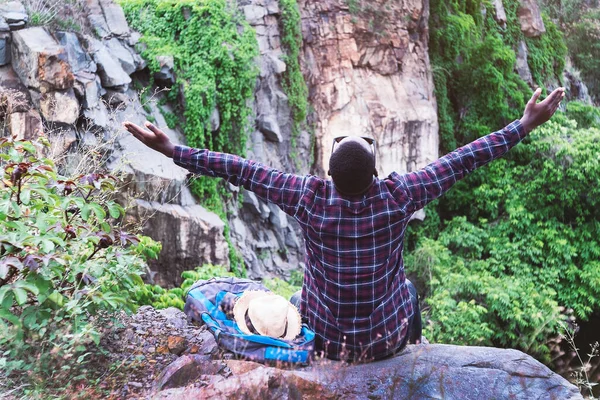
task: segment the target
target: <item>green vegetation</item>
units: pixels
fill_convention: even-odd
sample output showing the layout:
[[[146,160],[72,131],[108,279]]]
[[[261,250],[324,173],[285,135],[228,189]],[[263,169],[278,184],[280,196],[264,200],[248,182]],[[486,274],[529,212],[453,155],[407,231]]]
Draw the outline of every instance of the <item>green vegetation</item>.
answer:
[[[173,104],[185,103],[185,107],[174,110],[185,118],[183,122],[173,116],[165,115],[170,126],[181,122],[188,142],[190,146],[241,155],[245,154],[250,111],[246,101],[252,96],[258,71],[253,59],[259,54],[255,33],[233,5],[224,0],[121,0],[121,4],[132,28],[142,33],[145,49],[141,52],[153,72],[159,69],[156,57],[162,55],[174,56],[178,82],[167,96]],[[192,182],[192,190],[201,200],[203,205],[226,220],[225,205],[231,195],[227,190],[224,182],[208,177],[199,177]],[[226,231],[230,247],[230,259],[233,269],[243,276],[244,272],[243,261],[234,248]],[[209,122],[211,113],[216,109],[220,112],[220,128],[213,133]]]
[[[288,98],[288,102],[290,107],[293,121],[292,134],[292,149],[294,149],[302,125],[305,121],[307,115],[308,105],[308,89],[304,80],[300,66],[299,60],[302,43],[302,38],[300,14],[296,0],[280,0],[281,16],[280,24],[282,45],[285,50],[286,55],[284,60],[286,64],[286,70],[283,75],[282,86]]]
[[[298,291],[302,289],[302,283],[301,274],[297,271],[293,271],[292,277],[288,282],[282,279],[276,278],[267,279],[263,280],[263,284],[270,290],[275,293],[287,299],[290,299],[292,295]],[[300,278],[298,281],[298,276]]]
[[[158,309],[173,307],[183,310],[185,303],[185,298],[190,287],[198,280],[207,280],[216,277],[226,277],[235,276],[235,274],[229,271],[225,267],[218,265],[206,264],[191,271],[184,271],[181,275],[183,279],[181,286],[177,288],[165,289],[157,285],[152,285],[146,284],[137,287],[133,297],[138,305],[150,305]],[[298,285],[298,274],[293,274],[292,279],[288,282],[278,278],[267,279],[262,282],[268,289],[288,299],[290,298],[292,294],[301,289],[301,279]]]
[[[124,214],[123,208],[111,199],[118,189],[119,180],[114,176],[95,173],[69,178],[58,175],[54,163],[41,155],[46,151],[47,141],[43,139],[38,142],[21,142],[0,138],[0,163],[2,182],[0,198],[0,375],[3,380],[24,384],[27,388],[24,393],[37,390],[38,386],[67,385],[85,377],[91,352],[99,342],[99,330],[104,318],[120,310],[134,309],[133,295],[141,282],[140,275],[144,270],[146,257],[156,257],[161,246],[148,238],[135,236],[122,229],[117,222]]]
[[[440,216],[419,227],[408,236],[414,247],[406,258],[406,264],[425,286],[426,303],[430,306],[428,332],[435,341],[451,343],[493,345],[519,348],[548,362],[549,353],[545,341],[558,333],[561,316],[559,306],[572,308],[577,318],[584,320],[600,308],[600,239],[599,189],[595,183],[600,175],[600,130],[594,128],[578,129],[575,122],[563,118],[558,122],[549,122],[532,133],[530,141],[515,148],[515,160],[498,160],[459,183],[438,204]]]
[[[600,99],[600,40],[600,4],[599,0],[543,0],[542,5],[551,17],[559,23],[561,29],[564,33],[571,58],[575,66],[580,70],[593,98],[597,101]]]
[[[549,363],[548,339],[558,335],[565,308],[572,308],[577,318],[584,320],[600,308],[600,271],[597,259],[600,254],[597,180],[600,175],[598,113],[596,108],[572,102],[567,108],[567,115],[560,113],[550,122],[539,128],[505,157],[475,172],[426,209],[428,217],[423,223],[411,227],[407,236],[406,267],[416,277],[426,304],[426,334],[437,342],[519,348]],[[476,1],[431,1],[430,46],[438,104],[442,154],[495,130],[520,117],[532,91],[514,71],[516,45],[524,39],[529,51],[528,62],[535,84],[541,86],[561,79],[567,49],[561,32],[549,18],[543,17],[547,32],[539,38],[524,38],[517,18],[518,0],[503,1],[508,20],[506,29],[502,29],[493,18],[494,10],[490,3]],[[488,9],[484,15],[480,12],[482,4]]]
[[[433,66],[440,125],[441,153],[444,153],[494,130],[519,117],[531,91],[513,69],[516,58],[514,48],[522,40],[526,41],[529,52],[529,65],[536,85],[542,86],[547,79],[560,79],[566,54],[566,48],[561,33],[550,20],[545,19],[547,33],[540,38],[525,38],[520,29],[517,13],[519,2],[515,0],[503,1],[508,21],[506,30],[502,29],[493,18],[495,11],[491,4],[476,0],[464,2],[448,1],[431,1],[430,36],[430,55]],[[482,6],[486,7],[485,19],[481,12]]]
[[[566,111],[568,117],[576,121],[578,127],[583,128],[587,128],[591,127],[600,128],[600,109],[580,102],[572,101],[567,104]]]
[[[216,277],[222,277],[235,276],[223,266],[217,266],[210,264],[206,264],[193,271],[184,271],[181,275],[183,279],[181,286],[177,288],[165,289],[157,285],[152,285],[146,284],[138,287],[134,296],[138,305],[151,305],[155,308],[160,309],[171,307],[175,307],[183,310],[185,303],[185,297],[190,287],[198,280],[207,280]]]

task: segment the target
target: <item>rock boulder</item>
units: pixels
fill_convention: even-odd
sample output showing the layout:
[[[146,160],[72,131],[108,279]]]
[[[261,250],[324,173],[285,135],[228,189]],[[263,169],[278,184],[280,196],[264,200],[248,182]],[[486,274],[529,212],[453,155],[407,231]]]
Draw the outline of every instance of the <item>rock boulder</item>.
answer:
[[[542,19],[541,14],[537,0],[519,0],[520,5],[518,11],[518,15],[522,32],[528,37],[540,37],[546,30]]]
[[[531,357],[519,351],[493,348],[456,346],[435,344],[431,345],[411,345],[395,357],[371,363],[352,365],[326,360],[317,361],[310,367],[291,370],[282,370],[251,362],[229,360],[225,361],[232,373],[227,379],[220,379],[200,388],[174,388],[156,393],[152,399],[209,398],[214,399],[243,398],[364,399],[448,399],[464,400],[507,399],[555,399],[568,400],[583,399],[576,387]],[[191,385],[195,378],[190,374],[190,381],[179,381],[179,386]]]
[[[12,55],[12,64],[23,84],[30,88],[40,91],[63,90],[72,88],[74,83],[74,77],[64,48],[42,27],[35,27],[13,32]]]

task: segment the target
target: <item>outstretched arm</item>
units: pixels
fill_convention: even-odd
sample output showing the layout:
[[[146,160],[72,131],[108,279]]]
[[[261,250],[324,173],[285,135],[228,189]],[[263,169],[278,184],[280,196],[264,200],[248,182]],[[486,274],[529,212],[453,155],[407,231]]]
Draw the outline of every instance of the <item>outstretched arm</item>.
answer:
[[[253,161],[231,154],[210,151],[205,149],[196,149],[185,146],[175,146],[165,133],[149,122],[144,123],[148,130],[126,121],[123,125],[127,131],[147,146],[173,159],[176,164],[187,169],[191,172],[213,177],[220,177],[237,186],[241,186],[253,192],[262,199],[280,206],[286,213],[293,215],[300,201],[306,178],[298,175],[285,173]]]
[[[448,154],[420,170],[397,177],[397,185],[398,195],[407,194],[411,200],[411,206],[409,211],[413,212],[422,208],[428,203],[444,194],[448,190],[459,180],[474,170],[502,156],[518,143],[532,130],[549,120],[558,108],[564,96],[564,88],[557,88],[545,99],[539,103],[537,101],[541,93],[541,89],[537,89],[527,104],[521,119],[513,122],[503,129],[480,138]]]

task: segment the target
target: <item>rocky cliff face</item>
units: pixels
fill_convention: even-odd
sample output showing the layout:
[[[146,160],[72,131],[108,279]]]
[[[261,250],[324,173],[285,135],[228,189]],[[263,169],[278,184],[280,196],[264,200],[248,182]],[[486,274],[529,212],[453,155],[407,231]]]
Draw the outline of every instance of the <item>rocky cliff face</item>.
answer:
[[[371,136],[377,140],[378,167],[380,174],[386,175],[393,171],[403,172],[415,170],[436,159],[438,154],[438,128],[434,90],[428,52],[428,1],[412,0],[391,3],[386,1],[366,2],[350,2],[343,0],[299,1],[303,16],[304,54],[304,66],[314,112],[316,143],[316,172],[326,173],[333,138],[340,135]]]
[[[165,285],[178,285],[181,272],[208,263],[228,265],[228,245],[224,236],[224,222],[197,204],[187,186],[186,171],[124,134],[119,125],[124,119],[139,123],[152,116],[177,144],[186,142],[181,133],[168,128],[154,101],[132,89],[132,76],[147,67],[135,49],[140,35],[130,30],[121,8],[111,0],[85,0],[85,25],[79,34],[28,26],[28,12],[19,1],[3,3],[0,9],[0,118],[4,123],[4,133],[28,140],[43,131],[49,137],[65,171],[76,172],[99,163],[126,173],[127,191],[135,197],[127,217],[142,226],[143,233],[164,243],[160,259],[150,266],[156,282]],[[312,132],[302,131],[292,149],[292,121],[288,99],[281,85],[282,75],[287,68],[281,44],[281,11],[278,0],[242,0],[238,6],[256,32],[260,55],[257,60],[260,72],[252,102],[254,125],[249,142],[248,156],[282,170],[326,176],[332,138],[342,135],[369,135],[377,140],[378,169],[381,177],[393,171],[412,171],[437,158],[438,134],[435,98],[427,47],[429,10],[427,0],[406,0],[394,3],[338,0],[300,0],[303,41],[301,61],[312,107],[308,125]],[[241,251],[250,277],[287,276],[290,270],[302,267],[304,247],[293,221],[277,208],[242,190],[241,205],[231,204],[228,223],[233,243]],[[543,25],[535,2],[523,1],[520,13],[522,29],[532,36],[543,34]],[[524,79],[532,78],[527,66],[527,48],[522,42],[516,68]],[[159,61],[163,68],[156,81],[173,80],[172,60],[162,56]],[[506,23],[502,1],[494,1],[498,24]],[[588,97],[585,85],[572,81],[583,98]],[[218,127],[219,118],[216,113],[210,122]],[[236,197],[240,190],[230,186]]]

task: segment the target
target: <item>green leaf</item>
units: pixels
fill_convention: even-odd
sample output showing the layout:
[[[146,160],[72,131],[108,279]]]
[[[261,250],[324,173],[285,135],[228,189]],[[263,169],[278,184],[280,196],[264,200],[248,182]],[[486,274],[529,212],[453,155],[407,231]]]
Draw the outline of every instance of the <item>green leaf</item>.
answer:
[[[81,217],[84,221],[88,221],[90,214],[91,210],[90,206],[86,204],[81,207]]]
[[[23,204],[28,206],[31,200],[31,191],[27,189],[23,189],[20,194],[20,199],[22,203]]]
[[[4,319],[17,326],[21,324],[20,323],[19,318],[10,312],[6,309],[0,309],[0,318]]]
[[[106,217],[106,211],[98,204],[94,203],[90,203],[89,206],[89,207],[94,213],[98,219],[99,220],[101,221],[105,219]]]
[[[108,210],[111,217],[116,219],[118,218],[122,215],[124,215],[124,210],[118,203],[112,202],[108,204]]]
[[[46,203],[48,203],[49,199],[48,189],[31,188],[31,192],[33,192],[40,196],[42,200]]]
[[[25,304],[27,300],[27,292],[23,289],[19,287],[13,287],[12,290],[14,294],[17,304],[21,306]]]
[[[65,297],[62,295],[57,291],[53,291],[48,297],[48,299],[54,303],[59,307],[62,307],[64,304]]]
[[[22,214],[22,212],[19,206],[16,201],[11,201],[11,206],[14,212],[14,217],[16,218],[20,218]]]
[[[35,146],[30,142],[21,142],[20,144],[22,148],[31,154],[34,155],[37,153]]]
[[[19,282],[15,282],[15,286],[16,286],[23,289],[28,291],[37,296],[39,294],[39,290],[37,286],[31,283],[24,281],[17,281]]]
[[[9,285],[5,285],[1,287],[0,288],[0,304],[2,307],[3,308],[10,308],[11,305],[12,307],[12,301],[11,299],[10,304],[5,306],[4,301],[6,297],[6,296],[10,291],[10,287]]]
[[[48,280],[44,279],[41,275],[37,274],[30,273],[26,279],[32,283],[28,284],[35,286],[37,290],[37,299],[39,303],[43,303],[47,299],[47,295],[49,291],[53,284]]]
[[[106,222],[101,222],[101,224],[100,225],[102,230],[106,233],[110,233],[111,231],[112,230],[110,225]]]
[[[40,246],[42,250],[46,253],[50,253],[54,251],[55,247],[55,245],[51,240],[47,239],[42,239],[40,243]]]
[[[21,315],[21,319],[23,322],[23,326],[26,328],[31,330],[35,328],[38,328],[37,319],[37,311],[36,307],[28,307],[23,311]]]

